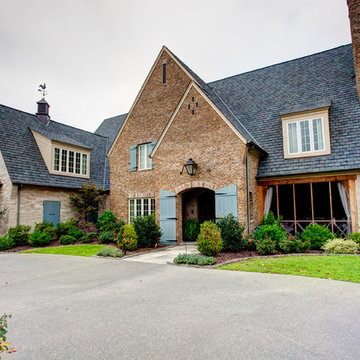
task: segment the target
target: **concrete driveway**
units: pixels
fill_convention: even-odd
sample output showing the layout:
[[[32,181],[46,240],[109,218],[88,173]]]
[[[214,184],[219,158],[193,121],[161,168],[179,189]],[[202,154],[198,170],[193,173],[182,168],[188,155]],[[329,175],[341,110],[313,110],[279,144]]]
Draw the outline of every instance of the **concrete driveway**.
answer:
[[[3,355],[4,360],[112,359],[335,359],[360,359],[360,285],[342,282],[310,278],[189,268],[142,262],[111,259],[71,257],[54,255],[16,254],[0,255],[0,312],[12,313],[14,317],[9,320],[8,340],[18,349],[16,353]]]

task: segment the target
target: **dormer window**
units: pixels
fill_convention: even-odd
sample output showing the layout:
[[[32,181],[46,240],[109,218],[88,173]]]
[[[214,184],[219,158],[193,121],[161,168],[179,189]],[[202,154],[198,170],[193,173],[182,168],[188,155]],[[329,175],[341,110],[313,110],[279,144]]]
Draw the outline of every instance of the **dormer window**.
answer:
[[[88,171],[89,167],[88,160],[89,162],[89,154],[80,151],[72,150],[55,146],[53,152],[53,172],[61,174],[71,176],[76,175],[74,176],[88,177],[89,175]]]
[[[319,109],[281,115],[283,131],[284,159],[301,157],[327,155],[331,153],[330,145],[329,124],[328,112],[329,106]]]

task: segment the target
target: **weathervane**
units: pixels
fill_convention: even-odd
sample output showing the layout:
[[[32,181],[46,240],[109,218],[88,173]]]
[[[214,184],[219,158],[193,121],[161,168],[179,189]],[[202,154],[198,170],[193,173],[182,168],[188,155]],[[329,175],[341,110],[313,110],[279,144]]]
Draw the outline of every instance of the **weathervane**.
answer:
[[[40,93],[41,91],[44,98],[47,94],[46,88],[46,84],[44,82],[43,86],[41,83],[39,86],[38,90]]]

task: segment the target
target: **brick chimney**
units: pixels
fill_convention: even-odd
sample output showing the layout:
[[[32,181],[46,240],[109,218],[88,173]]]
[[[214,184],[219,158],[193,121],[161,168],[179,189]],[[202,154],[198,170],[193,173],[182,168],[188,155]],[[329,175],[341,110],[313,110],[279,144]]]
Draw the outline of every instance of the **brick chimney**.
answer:
[[[360,101],[360,0],[347,0],[349,11],[349,15],[351,31],[352,39],[353,52],[356,81],[357,88],[359,99]]]
[[[48,125],[50,120],[49,112],[49,108],[50,106],[45,99],[46,98],[44,98],[37,102],[38,108],[36,115],[40,120],[42,120],[45,125]]]

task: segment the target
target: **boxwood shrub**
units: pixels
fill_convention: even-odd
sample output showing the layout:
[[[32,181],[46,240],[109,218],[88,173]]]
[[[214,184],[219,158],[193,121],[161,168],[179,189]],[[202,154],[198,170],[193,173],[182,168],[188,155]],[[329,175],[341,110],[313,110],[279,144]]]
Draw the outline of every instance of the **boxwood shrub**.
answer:
[[[138,217],[133,220],[132,224],[134,228],[137,235],[137,248],[148,248],[155,247],[155,244],[159,242],[162,233],[160,227],[156,222],[155,218],[155,214],[142,217]]]
[[[245,241],[243,237],[244,226],[240,224],[235,217],[231,213],[225,217],[223,217],[218,221],[216,225],[221,229],[221,235],[223,243],[223,250],[231,251],[235,252],[243,249],[245,245]]]
[[[30,245],[34,247],[40,247],[47,246],[50,242],[52,237],[50,232],[46,232],[36,231],[30,235]]]
[[[59,243],[63,245],[75,244],[77,242],[76,238],[70,235],[62,235],[59,240]]]
[[[208,256],[215,256],[223,249],[223,244],[221,236],[221,230],[211,221],[206,221],[200,225],[200,232],[197,239],[197,244],[198,244],[197,248],[203,255]]]
[[[316,250],[320,249],[322,245],[324,245],[327,240],[335,238],[334,237],[334,236],[328,228],[324,225],[320,225],[315,223],[316,224],[311,224],[307,226],[301,235],[302,239],[305,241],[309,241],[311,245],[311,249],[315,249]]]

